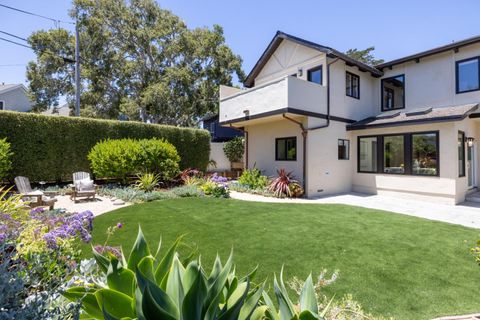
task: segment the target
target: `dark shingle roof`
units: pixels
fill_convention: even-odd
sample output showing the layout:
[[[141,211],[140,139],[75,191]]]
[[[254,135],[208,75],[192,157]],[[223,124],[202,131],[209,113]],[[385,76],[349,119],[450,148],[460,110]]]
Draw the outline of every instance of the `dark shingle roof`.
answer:
[[[478,103],[474,103],[475,104],[459,105],[432,109],[428,107],[415,109],[416,110],[402,111],[391,111],[387,114],[383,113],[375,117],[372,117],[359,121],[347,126],[347,130],[357,130],[381,127],[387,127],[434,122],[457,121],[462,120],[478,109]]]

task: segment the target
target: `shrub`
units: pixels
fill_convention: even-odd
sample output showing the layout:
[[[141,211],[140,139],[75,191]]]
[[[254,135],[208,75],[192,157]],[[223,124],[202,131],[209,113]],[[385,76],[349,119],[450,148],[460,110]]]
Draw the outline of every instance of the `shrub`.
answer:
[[[261,174],[260,170],[256,168],[252,168],[254,169],[246,169],[238,179],[238,183],[249,188],[249,189],[256,190],[263,189],[267,186],[268,182],[268,177]]]
[[[181,186],[170,189],[170,193],[178,197],[199,197],[203,195],[196,186],[192,186],[186,185],[185,186]]]
[[[276,197],[291,197],[297,195],[301,193],[303,194],[303,190],[300,191],[298,188],[299,186],[301,190],[301,188],[297,181],[293,179],[292,172],[286,172],[286,170],[282,168],[283,169],[277,170],[278,176],[277,178],[273,179],[270,183],[268,187],[268,191],[272,192]],[[295,194],[292,192],[294,190]]]
[[[146,173],[137,175],[138,179],[135,185],[136,188],[144,191],[149,192],[153,191],[158,184],[159,182],[159,175],[156,175],[152,173]]]
[[[7,177],[7,175],[12,168],[12,163],[11,158],[13,154],[11,151],[10,143],[7,142],[6,139],[0,139],[0,182],[3,178]]]
[[[70,117],[56,117],[7,111],[0,111],[0,137],[6,138],[11,145],[13,169],[8,177],[10,179],[19,175],[28,176],[31,182],[40,181],[71,181],[73,172],[82,171],[89,171],[90,165],[87,155],[95,144],[106,139],[120,139],[124,138],[139,139],[149,139],[153,138],[164,139],[174,145],[181,159],[179,165],[181,169],[193,167],[205,170],[209,161],[210,137],[208,131],[196,129],[123,121],[104,120]]]
[[[92,171],[99,177],[106,178],[117,178],[125,181],[128,176],[143,172],[148,172],[157,174],[159,178],[165,181],[171,179],[177,174],[178,170],[179,157],[174,146],[168,142],[156,139],[145,139],[141,140],[125,139],[107,140],[96,144],[88,154],[88,158],[91,162]]]
[[[217,183],[213,182],[212,180],[207,180],[201,187],[202,191],[206,194],[204,195],[209,195],[218,198],[228,198],[229,196],[229,191],[226,185],[227,184]]]
[[[237,162],[241,160],[244,154],[244,139],[241,137],[235,137],[235,138],[225,143],[223,149],[226,156],[229,160],[231,162]]]

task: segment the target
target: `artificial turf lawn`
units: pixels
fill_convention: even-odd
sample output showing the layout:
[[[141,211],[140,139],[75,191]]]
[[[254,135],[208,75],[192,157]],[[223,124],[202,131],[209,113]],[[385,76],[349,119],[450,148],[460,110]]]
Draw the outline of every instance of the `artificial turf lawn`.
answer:
[[[441,315],[462,314],[480,311],[479,289],[480,279],[480,269],[469,252],[480,232],[469,228],[381,211],[342,205],[294,204],[281,204],[246,202],[230,199],[187,198],[160,201],[130,206],[96,217],[94,221],[93,243],[104,243],[106,228],[122,221],[124,226],[110,238],[109,245],[122,245],[127,255],[135,239],[139,223],[154,251],[161,235],[164,244],[169,246],[179,235],[186,234],[185,243],[198,245],[202,261],[209,271],[217,252],[225,261],[232,247],[238,275],[244,275],[258,264],[257,280],[268,277],[271,283],[273,272],[278,273],[285,263],[285,280],[295,276],[305,278],[311,272],[316,276],[324,268],[340,271],[340,277],[335,283],[324,290],[327,295],[335,294],[338,298],[350,292],[363,306],[366,310],[376,315],[393,316],[397,319],[429,319]],[[84,256],[90,257],[90,247],[84,246]]]

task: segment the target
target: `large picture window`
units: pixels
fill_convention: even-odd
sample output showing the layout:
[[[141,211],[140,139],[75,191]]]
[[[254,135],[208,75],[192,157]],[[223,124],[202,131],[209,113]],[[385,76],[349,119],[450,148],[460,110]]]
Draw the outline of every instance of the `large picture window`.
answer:
[[[359,150],[358,171],[361,172],[377,172],[377,137],[360,137],[358,141],[360,142],[358,146]]]
[[[477,57],[459,61],[456,62],[456,92],[461,93],[473,91],[480,90],[480,57]]]
[[[296,154],[297,150],[296,145],[296,137],[289,137],[285,138],[277,138],[276,141],[276,155],[275,160],[278,161],[295,161],[296,159]]]
[[[426,175],[437,176],[438,159],[437,133],[421,133],[419,134],[412,134],[412,174],[419,175]]]
[[[435,132],[426,132],[406,133],[391,135],[383,135],[363,137],[358,137],[358,172],[373,173],[399,174],[433,176],[439,176],[439,134],[436,130]]]
[[[307,75],[307,80],[310,82],[316,83],[322,85],[322,66],[318,66],[318,67],[308,70]]]
[[[464,177],[465,175],[465,133],[461,131],[459,131],[457,140],[458,146],[458,167],[459,177]]]
[[[346,72],[346,95],[350,97],[352,97],[358,99],[360,98],[360,79],[358,75],[353,74],[349,72]]]
[[[385,111],[397,109],[401,109],[405,108],[405,75],[399,75],[398,76],[382,79],[381,83],[382,99],[382,111]]]
[[[405,163],[404,135],[398,135],[396,136],[388,136],[384,137],[384,146],[383,150],[384,160],[384,166],[383,171],[386,173],[390,173],[401,174],[405,173]]]

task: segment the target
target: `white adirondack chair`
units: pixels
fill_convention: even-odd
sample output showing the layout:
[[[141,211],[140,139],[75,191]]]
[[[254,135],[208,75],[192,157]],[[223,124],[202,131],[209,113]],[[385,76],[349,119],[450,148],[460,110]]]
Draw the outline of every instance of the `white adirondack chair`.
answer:
[[[74,172],[73,175],[73,184],[70,185],[72,189],[71,199],[75,202],[78,197],[85,197],[88,199],[92,198],[95,199],[97,185],[93,183],[88,172]]]
[[[58,200],[54,197],[49,197],[45,196],[43,192],[38,190],[34,191],[32,189],[28,177],[18,176],[14,179],[18,192],[22,195],[22,199],[27,202],[30,207],[48,206],[51,211],[54,207],[54,203]]]

